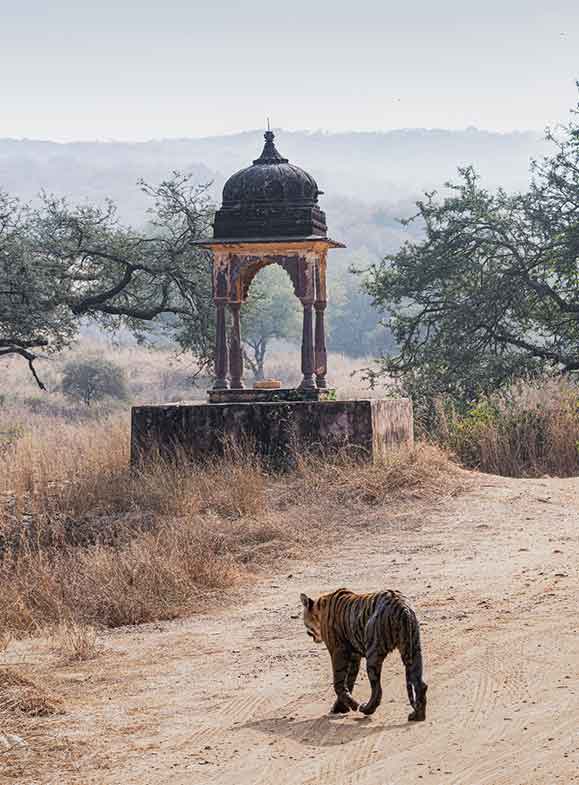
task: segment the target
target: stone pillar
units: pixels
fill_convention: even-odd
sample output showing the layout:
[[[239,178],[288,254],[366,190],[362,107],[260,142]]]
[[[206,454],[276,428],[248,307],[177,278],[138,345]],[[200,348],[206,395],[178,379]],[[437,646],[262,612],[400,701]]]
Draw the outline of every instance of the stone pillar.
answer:
[[[302,350],[301,354],[302,360],[302,370],[303,378],[299,388],[306,389],[316,389],[315,372],[315,358],[314,347],[313,324],[313,303],[307,301],[303,303],[303,321]]]
[[[327,388],[326,373],[327,375],[327,355],[325,333],[325,325],[324,318],[325,316],[326,302],[319,301],[315,303],[315,369],[317,388]]]
[[[215,363],[215,374],[216,378],[213,387],[215,389],[229,389],[229,384],[227,376],[228,368],[228,351],[226,331],[225,303],[217,301],[216,306],[217,311],[216,324]]]
[[[243,359],[241,339],[240,314],[241,303],[230,303],[230,308],[232,316],[232,323],[230,339],[229,354],[230,380],[231,389],[244,389],[243,378]]]

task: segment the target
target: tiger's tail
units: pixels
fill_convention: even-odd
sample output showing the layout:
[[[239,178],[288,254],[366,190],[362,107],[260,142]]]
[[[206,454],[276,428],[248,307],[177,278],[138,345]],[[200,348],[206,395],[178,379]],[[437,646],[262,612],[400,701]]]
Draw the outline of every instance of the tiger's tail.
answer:
[[[406,672],[406,686],[409,701],[416,714],[421,714],[419,718],[424,719],[426,704],[427,685],[423,680],[423,665],[419,623],[413,611],[409,608],[404,608],[402,621],[403,645],[402,657]]]

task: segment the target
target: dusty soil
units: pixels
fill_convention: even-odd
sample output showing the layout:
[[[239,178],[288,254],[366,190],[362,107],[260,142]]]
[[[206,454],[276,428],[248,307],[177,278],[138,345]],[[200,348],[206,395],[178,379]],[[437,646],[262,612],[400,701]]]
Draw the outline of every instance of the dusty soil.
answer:
[[[104,637],[105,652],[91,663],[54,667],[54,656],[27,643],[13,647],[10,657],[44,673],[51,686],[64,696],[68,714],[51,719],[45,728],[54,740],[51,754],[31,757],[22,773],[0,773],[0,780],[21,785],[416,785],[548,785],[579,782],[579,480],[514,480],[478,476],[471,491],[434,509],[406,514],[374,510],[365,531],[331,550],[313,554],[308,563],[293,563],[281,573],[246,589],[236,606],[184,621],[118,631]],[[314,594],[343,585],[356,589],[399,588],[412,598],[422,620],[430,715],[425,723],[409,725],[401,664],[397,655],[389,656],[384,669],[385,700],[374,717],[328,715],[332,694],[329,658],[324,648],[309,642],[299,615],[299,591]],[[354,690],[359,697],[369,694],[365,675]]]

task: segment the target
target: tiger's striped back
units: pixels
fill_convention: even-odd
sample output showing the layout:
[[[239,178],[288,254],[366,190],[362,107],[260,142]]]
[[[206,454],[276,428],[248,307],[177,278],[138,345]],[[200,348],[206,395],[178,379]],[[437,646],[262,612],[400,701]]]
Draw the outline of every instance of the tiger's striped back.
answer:
[[[418,623],[415,614],[406,597],[399,592],[394,590],[357,594],[345,588],[341,588],[331,593],[323,595],[316,601],[319,605],[322,638],[331,652],[339,644],[349,643],[360,656],[366,656],[366,647],[367,625],[375,614],[380,621],[379,635],[381,647],[386,655],[397,648],[410,656],[420,645]]]

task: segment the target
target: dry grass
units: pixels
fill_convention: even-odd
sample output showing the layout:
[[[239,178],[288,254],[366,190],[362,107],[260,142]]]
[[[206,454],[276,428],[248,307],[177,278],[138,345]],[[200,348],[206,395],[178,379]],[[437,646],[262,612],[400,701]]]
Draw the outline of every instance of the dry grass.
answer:
[[[12,634],[8,631],[5,630],[0,633],[0,654],[6,651],[12,640]]]
[[[131,398],[137,401],[157,402],[202,397],[207,380],[199,376],[199,368],[190,356],[178,353],[169,347],[163,348],[136,345],[132,342],[119,345],[115,338],[104,335],[98,338],[83,338],[71,348],[57,354],[36,360],[36,366],[42,380],[48,388],[48,394],[41,392],[29,372],[27,364],[20,358],[2,358],[0,366],[2,373],[0,393],[5,399],[5,405],[18,404],[24,414],[28,411],[40,414],[55,415],[62,419],[89,416],[90,412],[84,404],[74,405],[67,401],[59,392],[64,367],[69,361],[91,356],[99,356],[120,366],[125,370]]]
[[[26,773],[33,762],[46,759],[52,752],[54,741],[47,729],[47,718],[64,713],[63,704],[59,697],[53,694],[34,679],[14,668],[0,667],[0,771],[12,782],[27,782]]]
[[[137,472],[128,467],[128,432],[125,423],[111,419],[98,424],[54,425],[19,439],[0,459],[0,548],[0,629],[19,635],[33,633],[50,625],[77,625],[68,629],[70,655],[82,657],[93,648],[84,638],[86,627],[110,627],[166,619],[194,612],[262,567],[281,557],[296,556],[348,526],[348,506],[378,505],[395,500],[442,498],[462,483],[459,473],[440,450],[426,446],[392,455],[383,464],[360,464],[345,456],[303,459],[297,471],[279,478],[267,475],[254,455],[232,455],[218,464],[201,467],[157,461]]]
[[[436,439],[455,453],[464,465],[489,473],[515,477],[536,477],[545,475],[563,477],[579,475],[579,388],[569,378],[546,376],[539,379],[518,382],[508,389],[480,400],[466,416],[460,416],[439,404]]]
[[[382,505],[392,501],[435,501],[454,494],[464,487],[465,477],[458,467],[450,462],[447,454],[442,448],[426,443],[418,443],[414,448],[393,450],[386,460],[372,464],[356,463],[347,456],[329,456],[324,460],[313,457],[303,459],[299,466],[302,481],[309,495],[316,494],[322,503],[325,498],[337,505],[345,504]]]
[[[264,507],[264,476],[257,461],[239,457],[201,471],[176,471],[174,465],[160,460],[148,466],[145,472],[129,468],[129,427],[125,419],[116,418],[89,425],[55,424],[38,430],[19,439],[1,461],[0,488],[0,538],[8,532],[21,537],[24,531],[35,540],[42,543],[87,539],[94,535],[100,542],[105,536],[122,536],[124,528],[150,528],[148,514],[187,516],[211,512],[224,517],[238,517],[261,512]],[[107,516],[103,532],[99,533],[100,516]],[[17,521],[17,532],[12,526]],[[111,523],[110,516],[117,516]]]
[[[58,625],[52,632],[50,637],[51,649],[59,658],[64,663],[84,662],[96,658],[101,651],[97,638],[97,631],[94,627],[67,620]]]
[[[1,667],[0,672],[0,720],[10,714],[21,714],[33,717],[42,717],[62,713],[63,709],[61,700],[31,678],[12,668]]]

